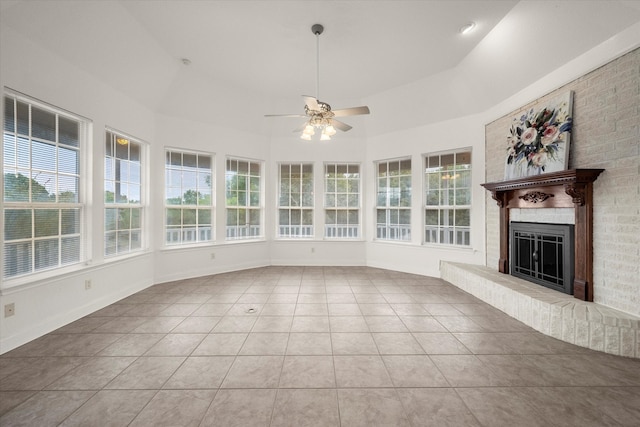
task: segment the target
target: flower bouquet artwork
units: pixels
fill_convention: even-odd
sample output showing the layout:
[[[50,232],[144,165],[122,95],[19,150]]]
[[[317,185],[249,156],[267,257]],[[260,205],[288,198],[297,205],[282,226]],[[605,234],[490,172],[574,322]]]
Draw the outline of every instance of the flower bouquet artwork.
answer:
[[[552,172],[562,171],[568,169],[569,146],[572,123],[571,111],[572,107],[572,92],[570,91],[563,95],[553,100],[544,107],[537,110],[532,108],[513,118],[508,134],[507,139],[505,170],[505,180],[509,180]]]

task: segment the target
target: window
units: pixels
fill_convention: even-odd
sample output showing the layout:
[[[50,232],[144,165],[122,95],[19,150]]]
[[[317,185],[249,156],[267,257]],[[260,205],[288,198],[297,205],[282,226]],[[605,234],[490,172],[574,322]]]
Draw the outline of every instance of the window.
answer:
[[[261,179],[261,162],[228,158],[226,164],[225,184],[226,190],[226,240],[236,240],[258,238],[262,236],[261,219],[262,210],[261,201],[262,184]]]
[[[104,256],[119,255],[142,250],[142,224],[143,214],[142,191],[142,157],[143,145],[138,141],[115,132],[107,130],[105,139],[104,192],[105,213]]]
[[[212,189],[212,169],[213,161],[211,155],[177,151],[167,149],[165,164],[165,186],[166,190],[165,201],[166,220],[165,225],[166,245],[190,244],[209,241],[213,240],[212,225],[213,198]]]
[[[358,238],[360,235],[359,212],[360,202],[360,178],[359,165],[355,164],[325,164],[325,238]]]
[[[425,159],[425,243],[431,243],[466,246],[470,246],[471,173],[471,151],[461,151],[452,153],[427,155]]]
[[[84,259],[82,233],[84,206],[80,193],[81,177],[80,163],[86,125],[86,121],[50,106],[46,106],[25,98],[12,95],[4,95],[3,168],[4,191],[3,226],[4,278],[10,278],[78,263]]]
[[[281,164],[279,168],[279,206],[278,237],[295,238],[304,238],[313,237],[313,207],[314,203],[313,184],[313,164]]]
[[[377,192],[376,215],[377,219],[376,230],[376,238],[383,240],[390,240],[407,241],[411,240],[411,225],[410,221],[411,211],[411,159],[402,159],[401,160],[383,161],[377,163]]]

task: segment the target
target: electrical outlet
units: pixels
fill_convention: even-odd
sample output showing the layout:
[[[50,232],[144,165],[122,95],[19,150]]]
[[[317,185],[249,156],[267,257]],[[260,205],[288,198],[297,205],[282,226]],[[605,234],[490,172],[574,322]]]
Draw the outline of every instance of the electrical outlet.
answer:
[[[11,304],[6,304],[4,307],[4,317],[6,318],[15,315],[15,303],[9,303]]]
[[[210,255],[210,259],[213,260],[216,258],[215,253],[212,252]]]
[[[90,290],[92,287],[92,281],[90,279],[86,279],[88,280],[85,280],[85,290]]]

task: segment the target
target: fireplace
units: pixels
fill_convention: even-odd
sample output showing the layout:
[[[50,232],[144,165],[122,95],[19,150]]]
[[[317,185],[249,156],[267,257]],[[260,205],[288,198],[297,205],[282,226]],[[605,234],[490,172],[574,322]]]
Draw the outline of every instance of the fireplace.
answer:
[[[500,208],[499,220],[500,226],[500,255],[498,269],[501,273],[508,274],[510,269],[510,217],[509,212],[511,208],[573,208],[575,216],[574,228],[573,269],[573,297],[586,301],[593,301],[593,183],[604,169],[573,169],[563,171],[505,181],[481,184],[490,192]]]
[[[574,226],[567,224],[559,224],[519,222],[510,222],[510,271],[512,275],[567,294],[573,295],[574,255]]]

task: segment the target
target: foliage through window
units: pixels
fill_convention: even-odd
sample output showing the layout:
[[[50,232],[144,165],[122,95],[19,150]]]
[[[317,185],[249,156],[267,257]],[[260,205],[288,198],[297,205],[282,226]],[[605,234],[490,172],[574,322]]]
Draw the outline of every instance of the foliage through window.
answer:
[[[425,243],[470,246],[471,176],[471,151],[460,151],[451,153],[439,154],[430,154],[425,157],[425,233],[424,237]]]
[[[411,176],[411,159],[402,159],[401,160],[381,161],[377,163],[376,235],[377,239],[407,241],[411,241],[411,189],[412,185]]]
[[[142,250],[142,214],[143,210],[142,197],[142,153],[143,147],[141,143],[123,135],[106,130],[104,168],[105,173],[104,180],[105,225],[104,244],[104,255],[109,256]]]
[[[313,181],[313,165],[305,163],[297,163],[293,164],[279,164],[279,193],[278,226],[278,237],[295,238],[304,238],[313,237],[314,233],[313,228],[313,208],[314,204]]]
[[[83,134],[86,124],[84,120],[52,107],[46,106],[25,98],[7,94],[4,99],[3,164],[4,198],[3,250],[4,254],[4,266],[3,277],[9,278],[78,263],[83,260],[82,228],[84,207],[80,194],[81,177],[80,162],[81,150],[84,144]]]
[[[260,162],[228,158],[226,164],[225,182],[226,192],[226,240],[236,240],[258,238],[262,235],[261,220],[261,166]]]
[[[330,238],[358,238],[360,235],[360,222],[359,218],[360,206],[360,168],[358,164],[325,164],[325,237]]]
[[[213,208],[212,175],[213,159],[211,155],[171,150],[167,150],[165,154],[165,241],[167,245],[189,244],[209,241],[213,240],[212,215]]]

